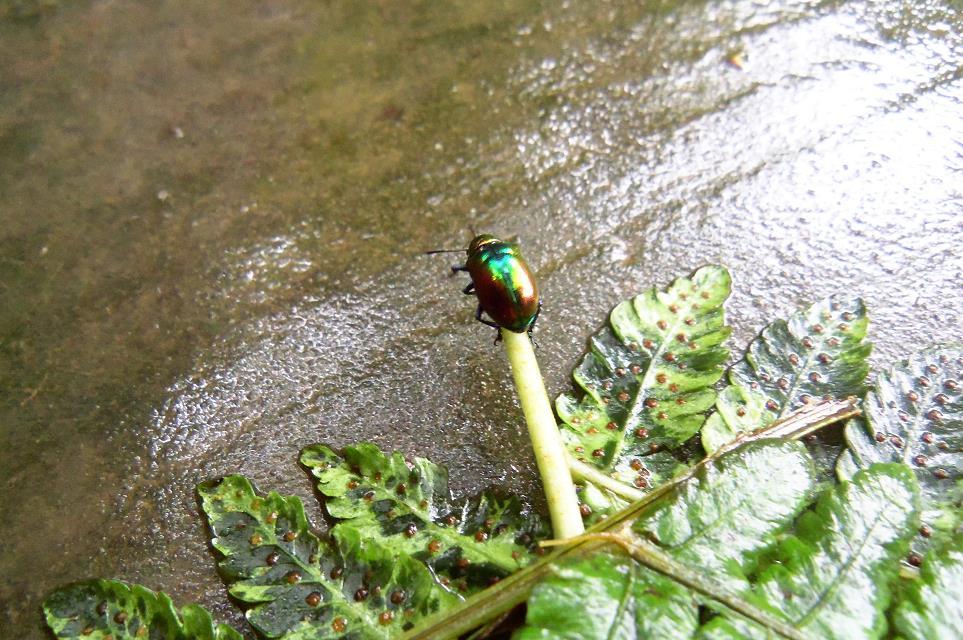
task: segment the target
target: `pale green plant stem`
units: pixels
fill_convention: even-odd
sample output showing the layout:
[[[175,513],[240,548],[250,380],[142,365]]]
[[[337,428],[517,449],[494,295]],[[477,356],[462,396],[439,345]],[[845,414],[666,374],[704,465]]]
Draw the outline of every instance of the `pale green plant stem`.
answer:
[[[597,486],[608,490],[631,503],[641,499],[645,494],[622,482],[605,474],[597,468],[580,461],[566,451],[568,465],[572,476],[576,480],[582,480],[591,482]]]
[[[501,328],[501,334],[509,360],[516,389],[527,425],[548,505],[555,539],[564,539],[580,535],[584,532],[584,528],[573,481],[568,467],[566,455],[529,336],[524,333],[517,333]]]

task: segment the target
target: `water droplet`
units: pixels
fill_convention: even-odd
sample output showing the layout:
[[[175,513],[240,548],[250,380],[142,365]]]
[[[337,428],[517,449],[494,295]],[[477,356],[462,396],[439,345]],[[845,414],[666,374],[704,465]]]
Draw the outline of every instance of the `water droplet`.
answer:
[[[660,330],[664,330],[667,328],[667,324],[665,320],[659,320],[656,322],[657,326]]]
[[[267,565],[272,566],[276,565],[280,558],[280,554],[276,552],[272,552],[266,556],[265,561]]]
[[[393,604],[398,605],[404,602],[405,598],[405,592],[401,590],[393,591],[390,596],[390,600]]]
[[[312,607],[317,607],[321,602],[321,594],[315,591],[308,594],[305,599],[306,604]]]
[[[284,534],[283,539],[283,540],[287,542],[291,542],[295,540],[296,539],[298,534],[293,531],[289,531]]]
[[[332,630],[337,633],[342,633],[346,630],[347,622],[345,618],[340,617],[336,617],[332,622]]]
[[[301,573],[295,570],[292,570],[285,575],[285,579],[287,583],[291,584],[295,584],[299,582],[302,578]]]

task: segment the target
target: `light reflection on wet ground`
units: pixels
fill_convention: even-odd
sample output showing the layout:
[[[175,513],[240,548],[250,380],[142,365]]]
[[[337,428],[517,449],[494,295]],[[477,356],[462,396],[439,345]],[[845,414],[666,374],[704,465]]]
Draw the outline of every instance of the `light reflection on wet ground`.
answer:
[[[928,343],[960,338],[963,138],[963,33],[959,11],[939,3],[682,3],[504,6],[497,3],[331,10],[280,2],[137,7],[94,1],[0,24],[0,54],[16,62],[0,76],[0,278],[8,304],[0,311],[2,520],[0,542],[0,636],[43,637],[37,607],[42,593],[65,581],[100,575],[133,579],[214,608],[222,620],[237,620],[213,568],[191,488],[202,478],[238,471],[262,487],[314,498],[295,457],[300,447],[318,440],[338,444],[364,439],[450,464],[454,489],[466,493],[495,481],[530,494],[536,479],[519,426],[505,363],[441,258],[416,255],[422,249],[463,245],[471,227],[520,238],[547,301],[537,335],[549,393],[561,392],[588,336],[615,301],[711,261],[730,265],[736,281],[728,313],[740,346],[768,320],[837,290],[860,293],[871,307],[877,366]]]

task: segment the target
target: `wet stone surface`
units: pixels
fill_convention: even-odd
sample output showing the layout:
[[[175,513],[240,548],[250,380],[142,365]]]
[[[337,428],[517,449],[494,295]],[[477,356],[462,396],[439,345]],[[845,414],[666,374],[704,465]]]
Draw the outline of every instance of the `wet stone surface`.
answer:
[[[963,219],[961,191],[963,17],[958,10],[939,2],[749,2],[457,3],[443,10],[430,1],[399,8],[388,3],[227,2],[126,4],[80,1],[0,3],[0,379],[0,637],[44,638],[38,605],[44,593],[64,582],[97,576],[131,579],[213,608],[219,620],[239,622],[214,569],[192,489],[199,480],[232,472],[248,474],[261,489],[298,493],[316,515],[309,480],[295,461],[301,446],[369,440],[451,466],[453,490],[467,493],[494,482],[531,495],[537,487],[505,361],[441,257],[418,256],[425,249],[464,246],[472,228],[519,239],[545,299],[536,337],[549,393],[565,392],[585,341],[617,301],[709,262],[724,262],[735,275],[728,315],[740,346],[768,321],[838,290],[862,295],[870,309],[874,367],[885,365],[926,344],[960,338]]]

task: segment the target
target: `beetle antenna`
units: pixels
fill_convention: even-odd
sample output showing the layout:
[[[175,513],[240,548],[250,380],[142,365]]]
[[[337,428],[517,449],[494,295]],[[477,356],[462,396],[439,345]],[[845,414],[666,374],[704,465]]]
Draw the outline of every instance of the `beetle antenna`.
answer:
[[[452,252],[463,252],[466,250],[464,249],[456,249],[452,250],[436,250],[426,251],[425,254],[426,255],[441,253]]]

